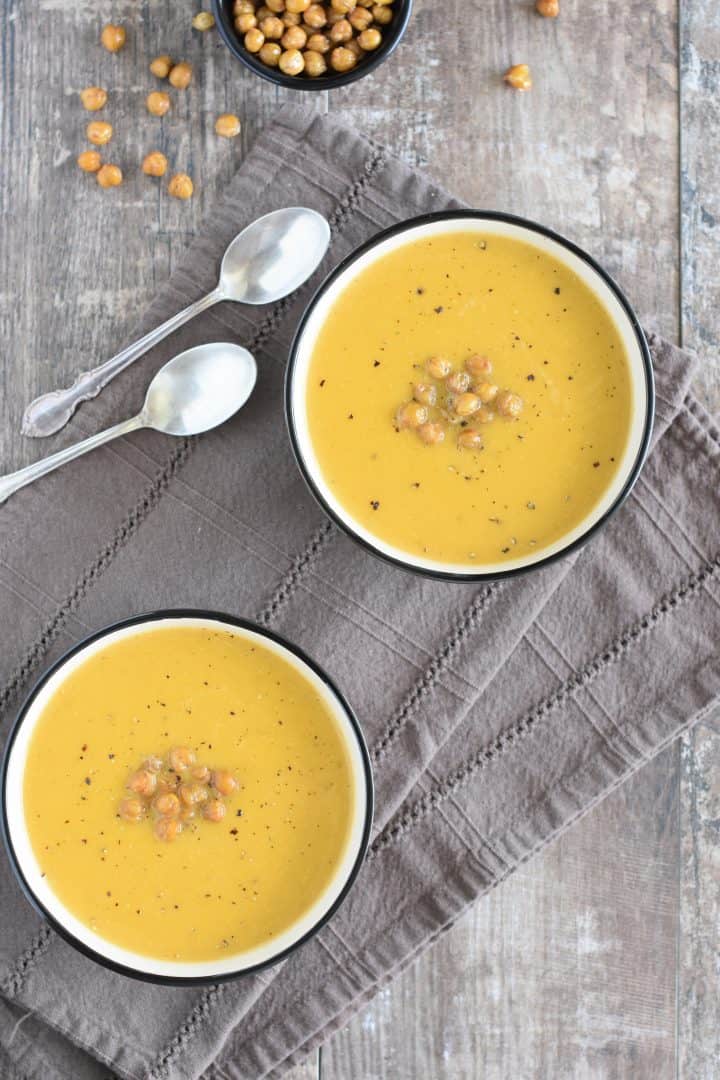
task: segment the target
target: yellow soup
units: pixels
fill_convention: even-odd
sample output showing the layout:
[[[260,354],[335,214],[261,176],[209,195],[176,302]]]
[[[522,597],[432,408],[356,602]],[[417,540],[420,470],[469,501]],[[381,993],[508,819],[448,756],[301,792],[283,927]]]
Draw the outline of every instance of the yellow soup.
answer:
[[[334,303],[319,334],[310,361],[306,392],[309,435],[326,485],[348,514],[382,541],[406,553],[450,565],[495,564],[537,554],[582,524],[612,483],[629,439],[632,397],[628,357],[619,332],[601,301],[573,271],[555,258],[522,241],[479,232],[453,232],[411,242],[377,259],[349,283]],[[414,417],[429,424],[419,431]],[[476,375],[487,360],[487,375]]]
[[[206,626],[164,624],[122,637],[89,656],[65,678],[40,714],[29,745],[24,781],[24,810],[31,842],[42,873],[55,894],[80,921],[108,941],[137,953],[168,961],[208,961],[270,943],[300,920],[329,886],[347,849],[355,804],[354,776],[345,738],[330,706],[299,668],[255,637]],[[167,754],[179,746],[210,771],[209,789],[217,781],[225,809],[221,821],[192,814],[171,844],[157,838],[152,809],[139,821],[125,821],[118,811],[130,794],[126,786],[142,761]],[[180,761],[179,780],[190,780]]]

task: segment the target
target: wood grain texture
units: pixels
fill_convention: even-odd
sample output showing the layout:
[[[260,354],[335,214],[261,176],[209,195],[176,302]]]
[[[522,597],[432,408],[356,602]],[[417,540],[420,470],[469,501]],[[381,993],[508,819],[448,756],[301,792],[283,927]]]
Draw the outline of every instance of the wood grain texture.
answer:
[[[564,1],[560,20],[541,20],[527,0],[416,0],[416,14],[400,51],[377,74],[343,91],[302,100],[360,127],[475,205],[508,209],[546,222],[585,246],[615,274],[649,325],[699,348],[704,362],[698,386],[708,405],[720,404],[717,250],[720,192],[715,176],[720,149],[720,18],[715,0],[681,0],[679,57],[676,0]],[[710,1080],[720,1075],[716,1004],[720,991],[717,955],[720,879],[717,857],[718,727],[708,723],[678,746],[669,749],[557,843],[484,900],[347,1028],[289,1076],[294,1080],[445,1080],[527,1078]],[[19,437],[19,418],[26,401],[116,350],[127,340],[138,312],[166,276],[220,193],[256,134],[291,96],[241,71],[214,32],[202,36],[189,28],[195,4],[165,0],[0,0],[0,344],[0,460],[10,469],[53,448]],[[124,167],[127,183],[106,194],[73,166],[89,116],[80,107],[76,91],[93,82],[107,86],[115,136],[106,157]],[[152,55],[167,51],[194,62],[197,80],[186,94],[173,92],[173,110],[162,122],[148,116],[142,102],[156,83],[146,67]],[[196,180],[196,196],[188,205],[169,200],[162,184],[138,173],[143,155],[156,147]],[[503,69],[520,60],[531,63],[535,84],[531,94],[515,94],[500,82]],[[101,25],[111,19],[128,25],[128,47],[112,58],[97,45]],[[212,131],[216,114],[235,110],[244,121],[242,140],[219,140]],[[678,71],[682,74],[682,140]]]

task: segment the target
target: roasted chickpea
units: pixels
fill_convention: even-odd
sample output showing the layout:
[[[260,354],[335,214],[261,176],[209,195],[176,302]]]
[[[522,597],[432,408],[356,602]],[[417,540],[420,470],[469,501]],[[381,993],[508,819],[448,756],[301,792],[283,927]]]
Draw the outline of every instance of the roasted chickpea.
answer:
[[[302,25],[302,16],[298,13],[284,12],[281,16],[283,23],[286,27]]]
[[[155,76],[162,79],[167,78],[173,64],[172,58],[167,54],[163,54],[154,58],[149,65],[151,73]]]
[[[324,7],[318,3],[312,3],[303,14],[303,21],[310,27],[316,29],[323,27],[327,24],[327,15]]]
[[[103,188],[109,188],[119,186],[122,182],[123,177],[121,169],[117,166],[113,164],[106,164],[101,166],[96,175],[98,184]]]
[[[313,33],[308,37],[307,44],[307,50],[323,55],[329,51],[331,47],[331,43],[326,35],[322,33]]]
[[[508,84],[515,89],[521,91],[526,91],[530,90],[532,86],[532,82],[530,70],[528,64],[518,64],[510,67],[505,73],[503,77]]]
[[[355,67],[357,60],[355,53],[347,47],[338,46],[332,50],[330,57],[331,68],[340,73],[348,71]]]
[[[392,21],[393,15],[391,8],[388,6],[379,4],[375,4],[371,10],[374,20],[379,26],[387,25]]]
[[[285,28],[281,19],[274,15],[265,18],[259,25],[261,31],[264,35],[266,40],[279,40],[283,35]]]
[[[327,70],[327,64],[323,55],[319,52],[308,49],[304,52],[305,68],[305,72],[309,77],[314,78],[319,77],[325,74]]]
[[[257,27],[257,17],[252,13],[242,13],[235,18],[234,25],[237,32],[244,35],[249,31]]]
[[[241,129],[241,120],[234,114],[222,114],[217,119],[215,123],[215,132],[220,136],[227,138],[233,138],[239,136]]]
[[[208,799],[209,795],[207,786],[202,783],[195,782],[188,784],[181,784],[179,790],[179,796],[182,802],[188,806],[194,806],[202,803]]]
[[[170,107],[170,97],[165,91],[154,91],[149,94],[146,99],[146,108],[151,115],[162,117],[167,113]]]
[[[373,20],[371,12],[367,8],[357,7],[349,13],[348,20],[356,32],[361,32],[369,28]]]
[[[402,429],[409,428],[418,428],[428,421],[428,410],[426,406],[414,401],[410,401],[402,405],[397,411],[395,419],[398,428]]]
[[[489,382],[483,381],[478,382],[473,382],[472,388],[483,404],[488,404],[494,401],[498,393],[498,386]]]
[[[171,85],[177,89],[185,89],[189,86],[192,79],[193,71],[192,66],[186,61],[182,61],[171,68],[168,78]]]
[[[173,792],[165,792],[156,796],[153,802],[153,808],[158,815],[165,817],[176,817],[180,814],[181,808],[181,802],[177,795]]]
[[[364,55],[363,51],[358,42],[357,37],[353,37],[345,43],[345,48],[352,52],[356,59],[357,60],[361,59]]]
[[[454,410],[457,415],[464,418],[468,417],[475,413],[480,407],[481,403],[479,397],[475,394],[471,392],[463,392],[456,397],[454,403]]]
[[[373,51],[379,47],[382,42],[382,34],[378,29],[371,27],[361,32],[358,36],[357,40],[361,48],[365,51]]]
[[[239,782],[232,772],[226,769],[217,769],[212,774],[211,781],[213,786],[220,796],[229,796],[239,788]]]
[[[342,44],[350,40],[353,36],[353,30],[351,25],[348,20],[343,18],[330,27],[328,34],[330,41],[337,45]]]
[[[281,71],[287,75],[294,76],[299,75],[304,69],[305,65],[303,55],[298,49],[288,49],[281,54],[278,65]]]
[[[140,769],[131,775],[128,781],[127,787],[137,795],[150,796],[154,794],[157,786],[157,777],[156,773],[146,769]]]
[[[498,413],[504,417],[510,419],[516,419],[522,411],[523,407],[523,402],[520,396],[508,390],[502,390],[498,394],[495,400],[495,405]]]
[[[107,92],[103,88],[97,87],[87,87],[80,92],[80,96],[82,104],[87,111],[97,111],[105,106],[107,99]]]
[[[86,128],[86,134],[88,141],[95,145],[100,146],[107,144],[110,140],[113,133],[113,129],[110,123],[103,121],[91,121]]]
[[[437,398],[437,391],[434,384],[422,383],[416,383],[413,387],[413,397],[415,401],[427,406],[435,406]]]
[[[444,358],[437,356],[429,358],[425,366],[428,373],[432,377],[436,379],[445,379],[452,371],[452,365],[450,361]]]
[[[474,416],[474,421],[476,422],[485,424],[493,421],[495,417],[495,413],[491,409],[484,405],[477,410]]]
[[[330,5],[333,11],[341,13],[344,15],[352,11],[356,6],[357,0],[330,0]]]
[[[134,823],[140,821],[143,817],[145,813],[145,807],[143,801],[135,796],[131,796],[123,799],[120,803],[118,808],[119,816],[125,820]]]
[[[197,30],[204,32],[209,30],[215,26],[215,19],[211,12],[205,11],[201,11],[196,14],[192,20],[192,27]]]
[[[285,0],[285,6],[288,11],[296,13],[305,13],[311,5],[311,0]]]
[[[286,29],[281,39],[281,43],[284,49],[302,49],[306,46],[307,38],[307,32],[300,26],[291,26]]]
[[[193,750],[185,746],[178,746],[171,749],[168,756],[168,760],[171,767],[175,772],[181,772],[191,767],[196,764],[196,755]]]
[[[465,368],[473,377],[483,376],[487,376],[491,374],[493,369],[492,363],[488,357],[478,354],[474,354],[465,361]]]
[[[344,20],[346,17],[344,13],[331,10],[327,11],[327,22],[330,27],[339,21]]]
[[[256,9],[256,15],[259,22],[263,19],[270,16],[276,14],[265,5],[263,5]]]
[[[207,784],[209,782],[211,774],[210,769],[204,765],[197,765],[191,768],[190,773],[191,776],[194,781]]]
[[[126,41],[126,32],[123,26],[119,25],[109,24],[103,28],[101,35],[101,43],[109,52],[114,53],[122,49]]]
[[[428,445],[434,445],[444,441],[445,435],[445,431],[442,425],[436,422],[429,422],[422,425],[417,429],[420,439]]]
[[[256,28],[252,28],[245,34],[244,41],[245,48],[252,53],[256,53],[260,51],[265,41],[264,36],[260,30]]]
[[[548,18],[556,18],[559,14],[559,0],[536,0],[536,11],[542,16]]]
[[[261,61],[269,67],[277,67],[283,50],[279,44],[272,42],[263,44],[258,54]]]
[[[285,8],[285,0],[266,0],[266,6],[273,12],[277,14],[284,12]]]
[[[483,441],[481,433],[472,428],[468,427],[460,431],[457,438],[457,444],[461,449],[474,450],[480,450],[483,446]]]
[[[450,373],[446,380],[446,386],[451,393],[461,394],[468,390],[470,378],[466,372],[460,371]]]
[[[77,163],[81,170],[88,172],[97,172],[100,168],[102,163],[99,152],[89,150],[81,153],[77,159]]]
[[[172,842],[180,835],[183,829],[183,823],[177,818],[171,818],[161,817],[155,822],[153,830],[156,838],[164,842]]]
[[[160,151],[153,151],[146,155],[142,163],[142,170],[145,175],[156,177],[162,177],[167,170],[168,164],[166,156]]]
[[[217,798],[214,798],[207,801],[203,808],[203,817],[207,820],[214,823],[218,823],[225,817],[226,811],[226,807],[222,800]]]
[[[236,16],[242,13],[254,13],[256,6],[254,0],[234,0],[233,7],[233,15]]]

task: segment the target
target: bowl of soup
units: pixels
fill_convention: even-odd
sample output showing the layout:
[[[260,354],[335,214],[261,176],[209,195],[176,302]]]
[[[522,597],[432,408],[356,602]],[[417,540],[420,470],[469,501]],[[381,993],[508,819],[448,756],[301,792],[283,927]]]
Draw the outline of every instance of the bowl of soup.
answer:
[[[539,567],[570,552],[589,539],[624,501],[636,480],[647,452],[654,413],[653,373],[648,346],[629,302],[608,274],[583,250],[545,227],[504,213],[452,211],[415,218],[380,233],[340,264],[319,289],[303,316],[291,349],[285,392],[286,416],[294,454],[311,491],[330,517],[355,540],[386,560],[410,570],[452,580],[499,578]]]
[[[339,906],[356,877],[368,843],[373,805],[372,779],[366,745],[353,711],[325,673],[295,646],[257,625],[222,614],[169,610],[133,618],[99,631],[73,648],[40,679],[21,710],[9,738],[2,771],[3,833],[11,863],[28,898],[60,934],[84,953],[117,971],[152,981],[188,984],[232,978],[279,961],[319,930]]]

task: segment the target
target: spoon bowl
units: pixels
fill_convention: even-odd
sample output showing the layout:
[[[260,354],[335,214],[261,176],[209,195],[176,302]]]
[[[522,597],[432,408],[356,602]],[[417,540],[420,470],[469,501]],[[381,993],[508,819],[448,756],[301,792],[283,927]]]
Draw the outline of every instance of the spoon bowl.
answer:
[[[230,343],[209,343],[188,349],[165,364],[157,373],[149,385],[141,415],[144,425],[174,436],[190,436],[212,429],[227,420],[245,404],[256,384],[257,372],[255,360],[246,348]]]

